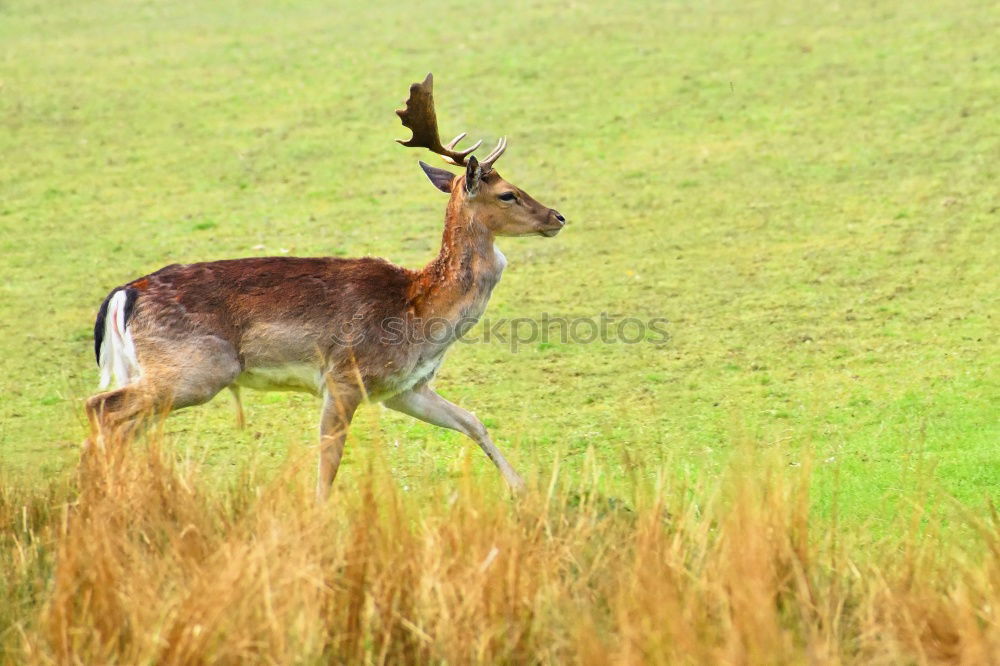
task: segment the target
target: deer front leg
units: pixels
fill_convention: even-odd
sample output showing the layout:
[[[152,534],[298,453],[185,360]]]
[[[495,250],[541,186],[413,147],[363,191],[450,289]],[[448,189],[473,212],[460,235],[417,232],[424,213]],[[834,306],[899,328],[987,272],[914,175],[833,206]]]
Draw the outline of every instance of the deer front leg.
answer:
[[[470,412],[448,401],[425,384],[385,400],[383,404],[392,409],[407,414],[427,423],[461,432],[475,441],[497,467],[510,487],[516,492],[524,491],[525,484],[492,441],[484,425]]]
[[[334,394],[327,390],[325,395],[320,427],[320,447],[316,493],[317,502],[322,503],[327,499],[342,458],[346,438],[353,415],[360,401],[354,394]]]

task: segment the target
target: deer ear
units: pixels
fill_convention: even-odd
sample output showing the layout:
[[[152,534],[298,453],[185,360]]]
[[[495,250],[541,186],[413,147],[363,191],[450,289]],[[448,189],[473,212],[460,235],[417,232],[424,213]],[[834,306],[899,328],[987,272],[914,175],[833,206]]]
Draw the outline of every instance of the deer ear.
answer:
[[[419,160],[419,164],[433,185],[443,192],[449,194],[451,193],[451,188],[455,175],[449,171],[442,169],[433,167]]]
[[[475,156],[470,156],[467,163],[465,183],[465,190],[470,195],[474,195],[478,189],[483,173],[481,166]]]

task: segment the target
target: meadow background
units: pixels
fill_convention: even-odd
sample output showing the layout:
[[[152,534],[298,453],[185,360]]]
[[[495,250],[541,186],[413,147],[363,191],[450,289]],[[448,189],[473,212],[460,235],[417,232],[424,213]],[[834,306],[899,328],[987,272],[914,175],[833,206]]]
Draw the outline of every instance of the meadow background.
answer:
[[[680,473],[711,474],[739,437],[782,450],[791,464],[807,453],[825,463],[851,513],[877,520],[915,463],[929,460],[944,491],[976,506],[1000,484],[997,320],[997,261],[1000,64],[992,41],[999,15],[990,3],[835,3],[797,8],[793,3],[516,3],[493,15],[465,15],[465,4],[317,3],[6,2],[2,8],[1,308],[0,441],[4,473],[16,478],[52,476],[74,462],[82,436],[81,400],[96,389],[91,329],[97,307],[110,288],[170,263],[269,254],[379,256],[417,268],[437,253],[445,203],[416,167],[426,152],[398,147],[392,139],[409,136],[394,114],[411,82],[435,72],[442,131],[511,138],[502,173],[570,218],[558,239],[511,239],[500,244],[511,262],[486,314],[492,317],[599,316],[667,317],[671,339],[667,345],[534,345],[513,354],[501,344],[456,347],[436,383],[444,395],[478,413],[521,468],[561,455],[572,469],[588,448],[618,470],[624,455],[643,462],[636,474],[668,460]],[[227,395],[169,421],[170,432],[222,469],[250,455],[279,459],[314,443],[318,405],[305,395],[249,393],[249,430],[236,432]],[[354,455],[377,429],[401,447],[393,462],[402,483],[446,481],[463,437],[370,409],[358,417],[346,458],[344,484],[350,484]]]
[[[741,470],[807,469],[809,521],[849,527],[860,543],[899,534],[900,517],[920,507],[920,523],[949,531],[946,542],[973,553],[983,547],[968,517],[987,515],[1000,487],[1000,348],[997,341],[1000,59],[996,47],[1000,12],[989,2],[510,2],[492,9],[460,2],[415,3],[6,1],[0,10],[0,484],[15,495],[71,482],[85,432],[81,401],[97,388],[91,331],[97,307],[110,288],[170,263],[270,254],[380,256],[416,268],[437,253],[445,203],[415,164],[429,155],[392,142],[408,136],[395,115],[410,83],[433,71],[441,133],[511,141],[499,168],[503,175],[566,216],[570,223],[556,239],[510,239],[499,243],[510,263],[486,313],[489,317],[666,317],[668,343],[596,344],[458,345],[435,382],[442,395],[478,413],[515,467],[543,487],[554,477],[568,488],[586,478],[614,501],[630,502],[664,479],[698,487],[724,477],[738,448]],[[249,428],[238,432],[227,394],[165,423],[167,456],[197,464],[209,487],[266,482],[291,464],[294,479],[311,486],[319,403],[308,396],[244,392]],[[379,447],[389,478],[411,502],[434,497],[468,476],[500,492],[500,477],[471,442],[375,406],[358,412],[336,487],[344,503],[364,484],[369,450]]]

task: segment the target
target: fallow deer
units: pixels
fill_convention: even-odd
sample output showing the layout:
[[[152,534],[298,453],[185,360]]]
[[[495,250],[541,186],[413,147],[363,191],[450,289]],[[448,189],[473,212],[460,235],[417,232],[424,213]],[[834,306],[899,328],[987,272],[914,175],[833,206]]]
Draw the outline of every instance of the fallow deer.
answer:
[[[465,171],[459,175],[419,162],[430,181],[448,196],[442,244],[437,257],[421,270],[406,269],[379,258],[327,258],[261,257],[168,266],[112,290],[101,306],[95,324],[95,350],[104,389],[114,376],[119,388],[92,396],[85,402],[93,440],[133,430],[143,413],[162,413],[207,402],[225,387],[232,389],[239,405],[238,388],[306,391],[322,398],[317,499],[326,499],[340,463],[348,428],[356,409],[366,398],[429,423],[464,433],[480,446],[515,491],[525,485],[474,415],[444,399],[429,386],[448,348],[467,327],[481,316],[507,262],[494,243],[496,236],[555,235],[565,224],[563,216],[503,179],[493,166],[507,146],[504,138],[482,162],[471,154],[482,142],[462,151],[456,148],[464,133],[442,146],[433,103],[431,74],[421,83],[413,83],[405,108],[396,112],[413,136],[401,145],[426,148]],[[429,321],[437,333],[429,336]]]

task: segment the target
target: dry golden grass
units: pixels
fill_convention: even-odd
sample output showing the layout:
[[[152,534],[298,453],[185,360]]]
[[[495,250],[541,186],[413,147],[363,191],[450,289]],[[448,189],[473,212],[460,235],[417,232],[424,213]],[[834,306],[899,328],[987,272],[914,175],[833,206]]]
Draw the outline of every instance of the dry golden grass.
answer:
[[[563,490],[554,482],[512,502],[463,473],[452,490],[415,501],[389,478],[375,454],[359,484],[340,484],[330,504],[317,508],[295,468],[262,485],[249,471],[224,490],[200,477],[198,467],[173,461],[151,436],[149,444],[93,450],[83,457],[76,477],[37,490],[0,489],[0,594],[0,657],[13,663],[584,663],[947,663],[986,664],[1000,656],[1000,523],[996,515],[963,518],[977,536],[950,542],[915,510],[913,523],[891,539],[873,544],[857,527],[844,533],[834,522],[810,532],[808,471],[771,468],[762,477],[740,474],[748,465],[733,465],[729,476],[701,489],[665,482],[637,491],[631,507],[602,497],[590,486]]]

